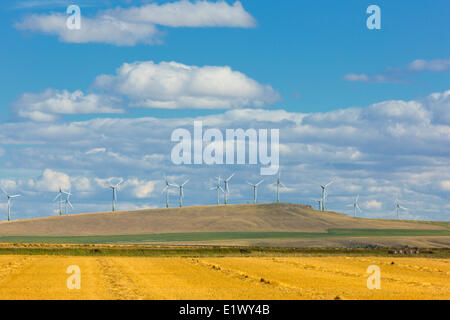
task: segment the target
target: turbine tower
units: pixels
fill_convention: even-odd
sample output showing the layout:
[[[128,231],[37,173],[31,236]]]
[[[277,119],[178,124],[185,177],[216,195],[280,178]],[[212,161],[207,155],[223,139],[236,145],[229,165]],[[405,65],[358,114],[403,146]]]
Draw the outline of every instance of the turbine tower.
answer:
[[[285,188],[287,187],[281,182],[280,177],[280,172],[278,172],[278,175],[276,183],[277,184],[276,188],[277,196],[277,203],[281,202],[280,201],[279,194],[279,187],[281,186]]]
[[[358,202],[359,198],[359,196],[358,194],[354,201],[354,203],[348,205],[348,206],[352,206],[354,211],[354,217],[356,217],[356,214],[357,208],[360,213],[362,212],[362,211],[360,207]]]
[[[221,190],[224,194],[225,192],[223,188],[222,190],[221,184],[220,186],[221,180],[222,180],[220,176],[218,177],[217,178],[217,183],[215,187],[210,188],[210,190],[217,190],[217,206],[221,205],[220,204],[220,192]]]
[[[229,186],[229,183],[231,179],[232,179],[235,174],[234,172],[230,177],[222,181],[224,181],[224,187],[225,191],[224,200],[225,205],[229,204],[228,203]]]
[[[18,195],[10,195],[2,188],[3,193],[5,194],[8,200],[8,221],[10,221],[11,217],[10,211],[11,205],[11,199],[16,198],[21,196],[17,194]]]
[[[318,210],[320,211],[322,207],[322,200],[320,199],[314,199],[314,202],[318,203]]]
[[[62,203],[64,202],[63,197],[64,194],[68,195],[68,193],[63,191],[61,187],[59,187],[59,190],[57,195],[54,199],[55,202],[59,197],[59,215],[62,215]]]
[[[171,185],[169,183],[166,176],[164,176],[166,186],[165,187],[162,192],[164,193],[165,191],[165,198],[166,204],[166,208],[169,208],[169,189]]]
[[[257,190],[258,186],[265,180],[262,180],[256,184],[253,184],[249,182],[247,182],[249,185],[253,187],[254,198],[254,202],[256,205],[257,197]]]
[[[326,195],[326,190],[333,182],[334,184],[334,180],[333,180],[328,183],[329,184],[321,185],[320,186],[322,189],[322,195],[321,204],[322,210],[320,211],[325,211],[325,202],[327,194]]]
[[[187,179],[182,185],[173,184],[169,184],[169,185],[174,187],[179,188],[179,199],[180,203],[179,205],[181,209],[182,205],[182,200],[184,197],[184,187],[190,180],[191,179]]]
[[[393,211],[396,211],[397,219],[399,219],[399,211],[401,210],[408,211],[408,209],[400,205],[398,198],[398,197],[397,195],[395,202],[395,210]]]
[[[119,186],[123,181],[122,177],[119,182],[115,185],[110,185],[109,188],[111,188],[113,192],[112,207],[112,212],[116,212],[115,211],[117,196],[117,190]]]

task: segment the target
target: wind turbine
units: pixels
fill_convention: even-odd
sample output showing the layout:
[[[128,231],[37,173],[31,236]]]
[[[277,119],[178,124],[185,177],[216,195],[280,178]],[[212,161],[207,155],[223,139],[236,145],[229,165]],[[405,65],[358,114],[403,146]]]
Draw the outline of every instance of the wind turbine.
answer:
[[[5,194],[8,200],[8,221],[10,221],[10,215],[11,199],[21,196],[19,195],[10,195],[2,188],[3,193]]]
[[[234,172],[230,177],[222,181],[224,181],[224,187],[225,191],[224,200],[225,205],[227,205],[228,201],[229,186],[229,182],[233,177],[235,174]]]
[[[115,185],[110,185],[109,188],[111,188],[113,192],[112,207],[112,212],[116,211],[115,210],[116,203],[117,197],[117,190],[119,186],[123,181],[122,177],[119,182]]]
[[[277,203],[281,202],[280,201],[279,194],[279,187],[281,186],[285,188],[287,187],[281,182],[280,177],[280,172],[278,172],[278,175],[276,183],[277,187],[276,185],[277,190],[276,188],[277,196]]]
[[[174,187],[179,188],[179,193],[180,205],[180,209],[182,206],[182,200],[184,197],[184,186],[191,180],[189,179],[187,180],[181,185],[173,184],[169,184],[169,185]]]
[[[359,198],[359,195],[357,195],[357,197],[355,199],[353,204],[349,204],[348,206],[353,206],[354,210],[354,217],[356,217],[356,210],[358,209],[360,213],[362,212],[358,202]]]
[[[169,208],[169,189],[171,185],[169,183],[166,176],[164,174],[165,183],[166,185],[162,192],[164,193],[165,191],[166,195],[165,197],[166,203],[166,208]]]
[[[63,194],[69,195],[68,194],[68,193],[63,191],[61,187],[59,187],[59,190],[57,195],[54,199],[53,201],[56,201],[59,197],[59,215],[62,215],[62,203],[64,202],[63,198]]]
[[[67,216],[68,212],[68,206],[70,206],[70,208],[74,209],[74,208],[70,201],[70,196],[72,195],[70,189],[68,193],[66,193],[67,196],[64,202],[65,204],[65,213]]]
[[[322,188],[322,196],[321,203],[322,211],[325,211],[325,206],[326,194],[327,196],[326,192],[326,188],[328,188],[333,182],[334,184],[334,180],[330,181],[328,184],[322,185],[319,186]]]
[[[210,190],[217,190],[217,204],[219,207],[220,203],[220,191],[224,192],[225,194],[224,188],[223,190],[220,184],[221,180],[222,180],[220,176],[218,177],[217,178],[217,183],[215,187],[210,188]]]
[[[396,211],[397,219],[399,219],[399,211],[401,210],[408,211],[408,209],[400,205],[398,198],[398,197],[397,195],[395,202],[395,207],[394,211]]]
[[[315,198],[314,202],[318,203],[318,210],[320,211],[322,207],[322,200],[320,199],[316,200]]]
[[[253,184],[249,182],[247,182],[249,185],[253,187],[254,197],[254,202],[256,205],[257,197],[257,190],[258,186],[265,180],[262,180],[256,184]]]

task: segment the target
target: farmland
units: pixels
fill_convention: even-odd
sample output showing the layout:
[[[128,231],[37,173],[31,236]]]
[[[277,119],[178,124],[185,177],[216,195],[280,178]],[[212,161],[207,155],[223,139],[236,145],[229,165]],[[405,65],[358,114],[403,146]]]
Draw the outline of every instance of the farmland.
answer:
[[[239,299],[439,299],[450,299],[450,261],[446,259],[407,257],[341,256],[261,257],[104,257],[25,255],[0,255],[0,299]],[[381,271],[381,290],[369,290],[366,285],[367,277],[366,270],[369,265],[378,265]],[[78,265],[81,271],[81,290],[69,290],[66,285],[68,276],[66,270],[69,265]]]

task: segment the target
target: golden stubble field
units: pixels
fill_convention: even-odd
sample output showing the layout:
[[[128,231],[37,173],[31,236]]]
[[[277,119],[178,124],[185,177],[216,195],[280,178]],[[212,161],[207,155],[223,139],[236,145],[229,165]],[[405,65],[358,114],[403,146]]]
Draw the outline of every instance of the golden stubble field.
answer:
[[[68,256],[2,255],[0,259],[0,299],[256,299],[355,299],[450,299],[450,261],[446,259],[416,258],[355,257],[258,257],[236,258],[180,258],[122,257],[74,257]],[[366,270],[369,265],[378,265],[381,271],[381,290],[369,290],[366,285],[368,276]],[[67,280],[70,275],[65,272],[70,265],[77,265],[81,271],[81,289],[68,289]]]

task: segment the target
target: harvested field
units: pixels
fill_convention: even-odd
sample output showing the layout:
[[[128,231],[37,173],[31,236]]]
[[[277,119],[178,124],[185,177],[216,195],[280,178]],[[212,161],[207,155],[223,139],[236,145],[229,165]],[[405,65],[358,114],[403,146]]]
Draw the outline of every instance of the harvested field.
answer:
[[[223,258],[209,257],[187,258],[177,257],[165,258],[143,257],[90,257],[74,256],[0,255],[0,299],[256,299],[445,299],[450,299],[450,260],[446,259],[407,257],[347,257],[343,256],[323,257],[267,257]],[[71,265],[78,265],[81,271],[81,290],[68,290],[66,283],[67,279],[66,268]],[[369,265],[378,265],[381,270],[381,290],[369,290],[366,285],[368,275],[366,271]]]

